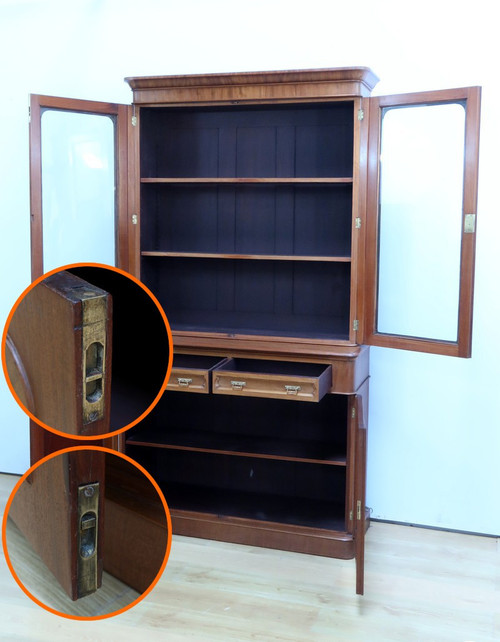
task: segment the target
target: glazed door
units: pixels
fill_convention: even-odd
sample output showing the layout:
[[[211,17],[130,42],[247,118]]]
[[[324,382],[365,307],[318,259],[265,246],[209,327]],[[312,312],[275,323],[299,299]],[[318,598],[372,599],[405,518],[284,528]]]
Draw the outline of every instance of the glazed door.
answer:
[[[103,451],[81,450],[62,453],[42,463],[20,486],[11,504],[9,515],[68,595],[74,600],[94,592],[101,585],[102,573],[102,537],[105,470]]]
[[[476,218],[479,130],[480,87],[393,96],[374,97],[368,100],[369,115],[368,170],[365,286],[365,316],[360,343],[465,357],[471,355],[471,342]]]
[[[132,131],[134,127],[129,106],[71,99],[32,95],[30,109],[30,175],[31,199],[32,279],[50,270],[73,262],[102,263],[129,269],[129,238],[135,234],[135,226],[128,214],[128,181],[131,171],[128,160],[135,156],[128,151],[128,140],[133,140]]]

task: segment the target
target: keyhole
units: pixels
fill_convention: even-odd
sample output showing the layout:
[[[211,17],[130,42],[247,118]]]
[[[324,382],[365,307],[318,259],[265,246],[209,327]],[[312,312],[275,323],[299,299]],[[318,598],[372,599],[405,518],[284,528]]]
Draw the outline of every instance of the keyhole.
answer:
[[[82,558],[87,559],[95,553],[96,549],[96,514],[93,512],[87,512],[82,516],[80,524],[80,554]]]
[[[102,382],[103,364],[104,346],[99,342],[94,342],[86,349],[86,369],[85,373],[86,377],[86,398],[88,402],[93,403],[99,400],[102,395]]]

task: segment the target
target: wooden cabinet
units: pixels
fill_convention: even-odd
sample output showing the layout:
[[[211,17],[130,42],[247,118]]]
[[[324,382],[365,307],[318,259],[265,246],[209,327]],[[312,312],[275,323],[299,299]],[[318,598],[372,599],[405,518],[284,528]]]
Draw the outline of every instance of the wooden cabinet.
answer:
[[[117,260],[143,280],[162,302],[171,325],[176,353],[169,388],[153,413],[124,439],[123,449],[149,469],[163,488],[172,513],[174,532],[357,560],[357,593],[363,593],[365,508],[366,433],[369,363],[368,344],[462,356],[470,355],[480,90],[476,88],[400,96],[369,98],[377,78],[367,67],[304,71],[128,78],[134,97],[126,126],[116,105],[117,142],[122,140],[120,164],[128,167],[126,208],[118,206]],[[407,330],[387,303],[387,274],[400,274],[410,297],[412,281],[405,271],[409,263],[416,274],[423,261],[444,278],[453,273],[455,297],[445,314],[452,319],[445,331],[423,322]],[[392,197],[399,180],[387,178],[389,163],[380,168],[381,150],[386,150],[394,113],[409,113],[432,144],[432,173],[424,173],[426,137],[419,133],[424,162],[415,161],[416,170],[405,175],[417,185]],[[428,194],[426,179],[438,193],[453,193],[450,219],[457,260],[444,257],[445,251],[426,252],[425,243],[433,238],[433,194],[411,208],[420,193]],[[387,229],[400,233],[391,244],[404,247],[410,233],[396,229],[389,215],[396,209],[405,223],[416,217],[423,250],[386,261]],[[438,152],[458,137],[459,164],[452,182]],[[33,97],[32,114],[51,107],[51,99]],[[425,300],[425,283],[419,306],[424,317],[435,313]],[[40,226],[42,211],[35,196],[34,225]],[[444,138],[440,118],[450,123],[450,138]],[[78,101],[66,101],[65,109],[78,109]],[[40,265],[40,247],[34,249],[36,265]],[[96,112],[96,104],[80,108]],[[446,268],[432,268],[439,259]]]

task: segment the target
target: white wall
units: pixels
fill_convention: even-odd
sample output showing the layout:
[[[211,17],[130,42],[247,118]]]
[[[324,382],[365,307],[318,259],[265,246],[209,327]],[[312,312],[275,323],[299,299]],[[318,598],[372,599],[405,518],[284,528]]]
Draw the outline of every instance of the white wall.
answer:
[[[29,282],[28,98],[29,92],[119,102],[132,100],[124,76],[367,65],[382,78],[374,93],[382,94],[478,84],[483,86],[482,129],[473,358],[465,360],[372,348],[368,483],[367,501],[378,518],[488,533],[500,533],[498,457],[500,453],[500,424],[496,405],[500,386],[498,335],[500,266],[497,247],[500,230],[497,199],[500,95],[497,79],[497,22],[491,14],[494,3],[426,0],[411,4],[397,1],[250,0],[244,3],[237,0],[90,0],[84,1],[0,0],[0,41],[2,122],[0,128],[0,277],[1,281],[0,318],[2,325],[17,296]],[[23,472],[28,464],[27,421],[2,383],[0,403],[0,470]]]

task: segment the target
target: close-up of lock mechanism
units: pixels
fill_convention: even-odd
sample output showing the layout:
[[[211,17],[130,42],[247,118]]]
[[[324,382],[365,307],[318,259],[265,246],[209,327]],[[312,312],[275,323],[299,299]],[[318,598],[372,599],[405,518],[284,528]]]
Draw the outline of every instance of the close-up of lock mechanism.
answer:
[[[78,597],[82,597],[95,591],[98,587],[98,557],[97,553],[99,520],[98,521],[99,499],[99,483],[91,483],[78,486],[78,531],[77,535],[78,541]]]
[[[83,404],[83,419],[85,425],[102,418],[104,411],[104,389],[106,354],[106,333],[105,310],[106,302],[105,298],[96,294],[91,288],[82,292],[82,303],[83,321],[82,334],[83,348],[82,352],[84,357],[83,366],[83,384],[84,392],[82,400]]]

